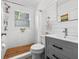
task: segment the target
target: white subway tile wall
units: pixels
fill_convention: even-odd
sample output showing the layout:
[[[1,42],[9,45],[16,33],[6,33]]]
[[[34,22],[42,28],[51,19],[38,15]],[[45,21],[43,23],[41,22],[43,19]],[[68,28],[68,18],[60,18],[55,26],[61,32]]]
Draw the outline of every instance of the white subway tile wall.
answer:
[[[57,7],[57,2],[52,0],[47,1],[45,0],[45,2],[41,4],[42,6],[40,8],[44,9],[43,10],[45,15],[42,17],[42,21],[45,22],[46,22],[47,18],[45,17],[49,17],[47,16],[52,17],[50,19],[52,22],[52,31],[49,31],[53,34],[63,35],[65,33],[61,32],[65,29],[63,28],[68,28],[68,35],[72,37],[78,37],[78,7],[77,9],[78,5],[77,7],[78,3],[78,0],[58,0],[58,5]],[[69,21],[65,22],[60,22],[61,19],[60,18],[61,14],[62,15],[66,13],[68,13],[68,17]],[[43,32],[47,31],[42,29],[45,27],[43,26],[45,25],[41,26],[42,33]],[[43,24],[45,23],[40,23]],[[43,6],[44,8],[42,8]],[[57,13],[58,11],[58,15]],[[45,3],[45,4],[44,5],[44,3]],[[43,13],[42,12],[42,14],[43,14]],[[75,21],[72,21],[73,20]]]

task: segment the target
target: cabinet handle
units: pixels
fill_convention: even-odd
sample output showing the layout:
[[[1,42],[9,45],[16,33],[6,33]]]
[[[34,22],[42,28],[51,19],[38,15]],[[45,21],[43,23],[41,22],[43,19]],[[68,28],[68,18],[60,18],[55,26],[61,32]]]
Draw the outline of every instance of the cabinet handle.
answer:
[[[55,45],[52,45],[52,46],[61,50],[63,50],[63,48]]]
[[[57,59],[61,59],[58,57],[57,57],[54,53],[52,56]]]

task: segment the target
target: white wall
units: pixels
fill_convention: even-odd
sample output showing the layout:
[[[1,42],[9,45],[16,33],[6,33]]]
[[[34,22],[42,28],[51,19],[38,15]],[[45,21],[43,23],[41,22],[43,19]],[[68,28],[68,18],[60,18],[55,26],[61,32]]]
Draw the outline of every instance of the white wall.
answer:
[[[73,37],[79,38],[78,37],[78,20],[77,16],[78,18],[78,12],[77,3],[78,5],[77,0],[60,0],[62,1],[58,0],[58,5],[57,7],[57,2],[54,0],[46,0],[41,3],[39,8],[37,9],[42,9],[43,10],[42,15],[43,15],[45,16],[41,17],[41,21],[45,22],[46,24],[46,22],[48,19],[47,18],[48,16],[51,17],[49,20],[52,25],[51,24],[52,29],[49,31],[48,32],[52,34],[63,35],[64,37],[64,33],[62,31],[65,29],[63,28],[68,28],[68,36]],[[68,13],[69,16],[69,21],[66,22],[60,22],[60,16],[66,13],[67,13]],[[38,29],[43,30],[39,32],[45,31],[43,32],[47,31],[45,28],[45,30],[42,28],[46,26],[41,26],[42,27]],[[72,19],[77,19],[77,20],[71,21],[70,20],[74,20]],[[45,23],[40,23],[43,25]],[[40,40],[39,38],[38,41]],[[74,39],[77,40],[79,39]],[[58,11],[58,15],[57,13]],[[39,15],[38,16],[39,18]],[[39,36],[40,38],[40,35]]]
[[[43,29],[44,30],[45,30],[45,26],[44,28],[45,22],[44,23],[45,18],[45,14],[46,14],[43,10],[44,9],[46,4],[42,4],[44,3],[44,0],[42,0],[40,4],[39,4],[37,9],[36,12],[36,18],[35,16],[36,21],[35,19],[36,24],[37,36],[37,42],[41,42],[40,34],[41,35],[45,34],[44,33]],[[40,10],[42,10],[42,11],[41,13]]]
[[[77,7],[78,3],[77,4],[78,0],[70,0],[72,1],[67,0],[67,2],[62,3],[64,4],[60,3],[62,4],[58,6],[58,20],[60,20],[60,18],[59,17],[64,14],[67,13],[68,13],[69,20],[73,20],[74,20],[74,21],[70,21],[62,23],[59,23],[57,24],[61,26],[60,29],[61,30],[64,28],[68,28],[68,32],[69,36],[78,36],[78,10],[78,5]],[[77,19],[77,20],[75,20],[73,19]],[[56,26],[58,27],[60,26]],[[60,32],[60,31],[59,30],[59,32]]]
[[[35,20],[34,22],[35,13],[33,12],[36,12],[32,9],[31,9],[24,7],[16,5],[10,4],[11,6],[10,14],[9,23],[8,36],[8,38],[9,42],[7,43],[9,43],[8,46],[11,47],[20,45],[27,44],[31,43],[35,41]],[[19,10],[23,12],[31,14],[30,15],[30,28],[28,29],[27,27],[24,33],[23,34],[20,30],[21,27],[15,27],[15,20],[14,16],[15,18],[14,12],[17,10]],[[12,44],[12,42],[13,42],[13,43]],[[12,45],[9,45],[10,44]]]
[[[54,1],[54,0],[52,1],[52,0],[42,0],[42,2],[39,5],[37,9],[37,13],[36,13],[36,23],[37,23],[36,29],[37,28],[37,34],[38,34],[38,42],[40,42],[41,41],[41,37],[40,37],[41,35],[45,35],[45,33],[47,31],[46,26],[47,25],[46,22],[48,19],[47,18],[48,16],[50,16],[49,14],[55,13],[52,15],[51,16],[56,17],[56,1]],[[42,12],[39,12],[39,10],[42,10]],[[52,8],[52,13],[50,8]],[[42,39],[42,41],[46,41]],[[46,10],[50,9],[49,11]],[[48,14],[48,13],[50,13]],[[54,16],[53,15],[54,15]],[[51,20],[52,21],[52,20]],[[43,42],[44,43],[44,42]]]
[[[7,4],[11,6],[9,10],[10,14],[9,12],[8,26],[7,36],[5,37],[6,38],[2,37],[2,43],[3,41],[6,45],[6,48],[5,46],[4,50],[8,48],[19,46],[28,44],[36,42],[36,37],[35,39],[36,34],[35,29],[35,9],[31,8],[33,9],[29,8],[27,8],[23,6],[20,6],[15,4],[9,3],[7,1]],[[15,27],[15,11],[17,11],[18,10],[22,12],[29,13],[30,15],[30,28],[28,28],[30,29],[26,28],[25,32],[21,32],[20,29],[22,27]],[[4,32],[3,29],[3,24],[2,27],[2,34]],[[2,20],[2,25],[3,23],[3,18]],[[3,17],[4,17],[4,16],[3,15]],[[3,50],[3,49],[2,48],[2,50]],[[3,52],[2,51],[2,53],[3,53]]]

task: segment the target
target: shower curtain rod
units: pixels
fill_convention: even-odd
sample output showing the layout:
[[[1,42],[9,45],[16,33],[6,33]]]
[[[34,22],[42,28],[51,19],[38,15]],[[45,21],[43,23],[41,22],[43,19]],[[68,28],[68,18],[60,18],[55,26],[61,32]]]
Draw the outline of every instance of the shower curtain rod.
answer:
[[[4,1],[14,4],[22,6],[26,7],[24,5],[13,2],[6,0],[1,0]]]

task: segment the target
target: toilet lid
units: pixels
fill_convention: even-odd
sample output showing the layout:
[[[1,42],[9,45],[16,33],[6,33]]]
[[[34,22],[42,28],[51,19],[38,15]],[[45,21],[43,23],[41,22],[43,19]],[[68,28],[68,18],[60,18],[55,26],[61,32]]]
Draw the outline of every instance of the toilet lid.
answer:
[[[31,49],[34,50],[39,50],[44,49],[44,45],[43,45],[39,43],[32,45]]]

